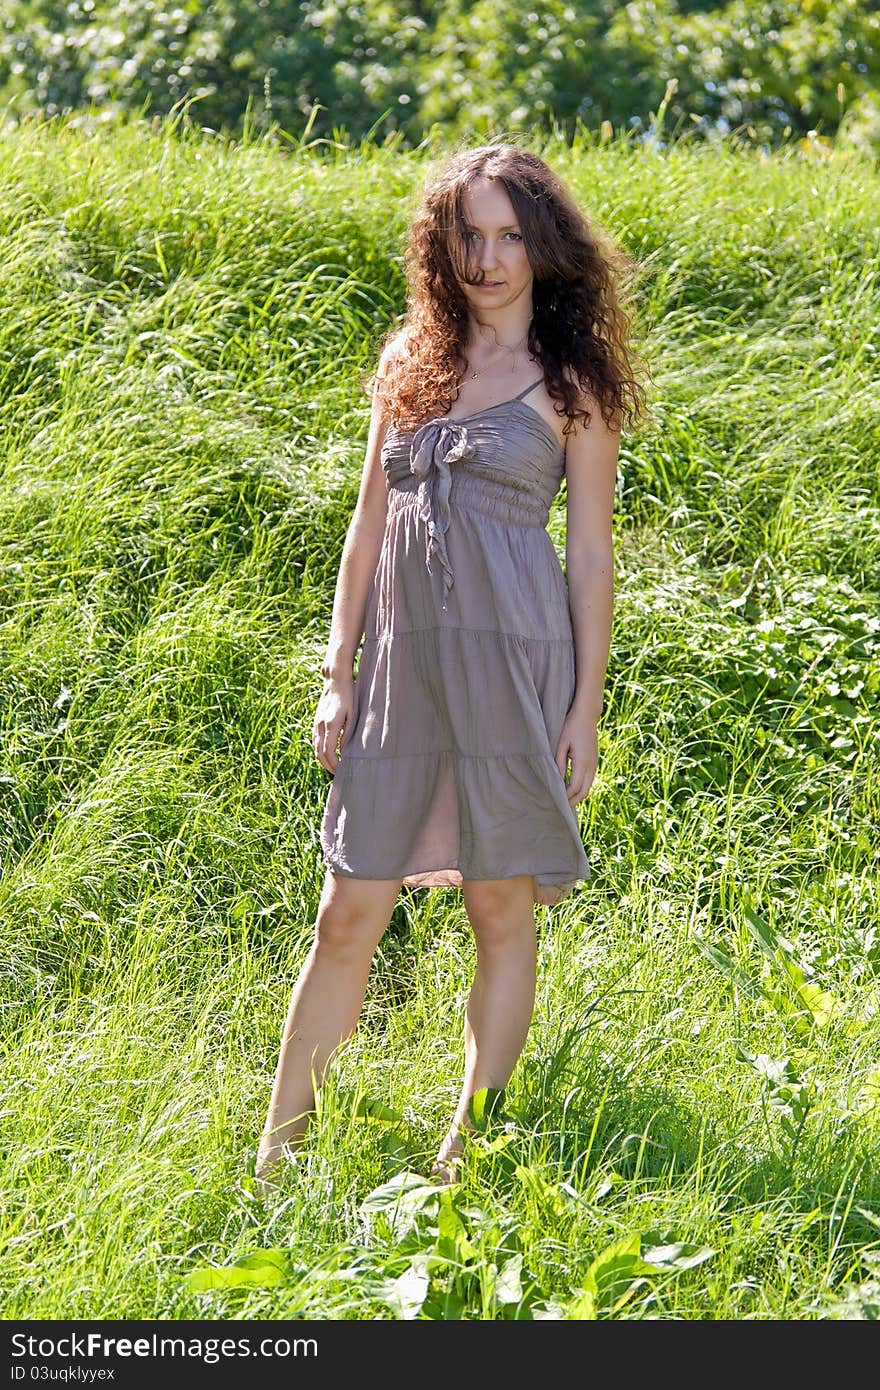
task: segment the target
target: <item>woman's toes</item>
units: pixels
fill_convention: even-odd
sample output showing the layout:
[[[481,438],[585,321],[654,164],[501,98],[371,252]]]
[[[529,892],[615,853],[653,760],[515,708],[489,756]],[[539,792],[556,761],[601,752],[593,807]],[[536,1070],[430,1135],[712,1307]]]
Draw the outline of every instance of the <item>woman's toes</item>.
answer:
[[[430,1170],[431,1176],[436,1178],[444,1184],[451,1184],[458,1181],[458,1173],[463,1161],[463,1138],[458,1128],[452,1127],[447,1133],[441,1145],[436,1158]]]

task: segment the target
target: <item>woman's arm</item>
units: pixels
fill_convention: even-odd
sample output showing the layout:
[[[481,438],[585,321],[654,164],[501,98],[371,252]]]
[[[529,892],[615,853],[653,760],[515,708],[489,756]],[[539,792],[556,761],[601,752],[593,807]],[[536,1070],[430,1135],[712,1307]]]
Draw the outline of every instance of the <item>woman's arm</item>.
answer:
[[[586,429],[580,423],[566,443],[567,522],[566,533],[566,574],[575,647],[576,669],[575,692],[555,758],[564,778],[570,760],[571,764],[567,795],[572,805],[586,796],[596,773],[598,757],[597,723],[602,710],[605,675],[609,658],[613,607],[613,557],[612,524],[620,433],[607,427],[596,402],[590,399],[591,421]]]
[[[566,446],[567,523],[565,557],[576,652],[576,688],[574,703],[592,718],[598,719],[602,708],[604,681],[610,649],[613,602],[613,559],[612,522],[620,433],[607,429],[597,405],[591,405],[592,418],[588,428],[579,427]]]
[[[353,664],[364,630],[367,597],[377,566],[386,524],[388,492],[380,455],[388,423],[378,395],[374,392],[365,459],[357,501],[346,534],[337,580],[326,652],[321,668],[324,684],[314,720],[313,746],[319,762],[329,771],[335,771],[339,755],[338,746],[344,738],[353,710],[354,685]],[[378,373],[381,378],[392,348],[389,344],[380,358]]]
[[[352,675],[354,659],[363,634],[367,594],[376,569],[385,528],[388,493],[380,457],[386,426],[378,415],[378,408],[374,403],[359,494],[347,531],[339,568],[325,659],[321,669],[324,676]]]

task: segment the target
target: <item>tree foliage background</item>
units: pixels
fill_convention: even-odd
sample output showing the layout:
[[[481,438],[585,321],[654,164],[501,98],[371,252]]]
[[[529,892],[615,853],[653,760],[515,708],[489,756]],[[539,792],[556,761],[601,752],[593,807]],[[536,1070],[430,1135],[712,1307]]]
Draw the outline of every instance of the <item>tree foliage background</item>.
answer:
[[[275,124],[299,136],[306,124],[312,137],[398,133],[405,143],[418,143],[436,122],[452,135],[494,130],[555,128],[570,135],[578,124],[646,129],[671,79],[676,79],[665,121],[701,132],[741,130],[746,138],[770,145],[814,132],[880,150],[880,4],[846,0],[736,0],[714,5],[688,0],[539,0],[530,8],[514,0],[226,0],[165,4],[156,0],[5,0],[0,38],[0,98],[9,120],[38,109],[46,113],[94,108],[109,115],[120,109],[165,114],[184,98],[195,98],[198,123],[234,136],[246,118],[259,128]]]

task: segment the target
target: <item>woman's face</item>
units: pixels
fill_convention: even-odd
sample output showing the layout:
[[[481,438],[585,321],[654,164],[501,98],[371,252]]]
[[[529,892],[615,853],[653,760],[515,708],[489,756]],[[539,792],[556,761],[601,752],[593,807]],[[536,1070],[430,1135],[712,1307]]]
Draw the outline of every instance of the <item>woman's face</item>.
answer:
[[[469,303],[481,319],[486,311],[507,306],[524,295],[530,296],[533,277],[515,210],[502,184],[492,179],[480,179],[463,196],[464,213],[468,238],[469,274],[480,280],[479,284],[462,283],[462,289]]]

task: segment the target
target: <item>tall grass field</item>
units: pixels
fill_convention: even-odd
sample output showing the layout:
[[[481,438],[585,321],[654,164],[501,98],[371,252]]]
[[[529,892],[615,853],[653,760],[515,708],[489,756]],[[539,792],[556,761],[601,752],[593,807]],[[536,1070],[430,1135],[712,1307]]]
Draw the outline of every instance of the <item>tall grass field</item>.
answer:
[[[3,1210],[0,1219],[0,1308],[5,1319],[871,1319],[880,1315],[880,584],[880,171],[869,158],[807,143],[770,154],[738,145],[553,139],[538,149],[639,265],[636,345],[651,368],[650,417],[622,441],[615,515],[615,614],[596,782],[578,810],[593,877],[557,908],[538,907],[539,975],[535,1019],[522,1059],[494,1111],[483,1094],[460,1185],[441,1190],[425,1177],[458,1095],[474,944],[458,890],[404,889],[375,960],[361,1024],[327,1079],[307,1144],[271,1200],[258,1194],[252,1172],[291,989],[310,942],[324,872],[317,831],[330,782],[309,742],[338,564],[363,462],[370,406],[360,384],[385,329],[404,308],[403,240],[433,148],[251,137],[233,143],[179,122],[124,121],[98,131],[55,119],[0,131],[0,721]],[[563,556],[564,488],[549,527]]]

